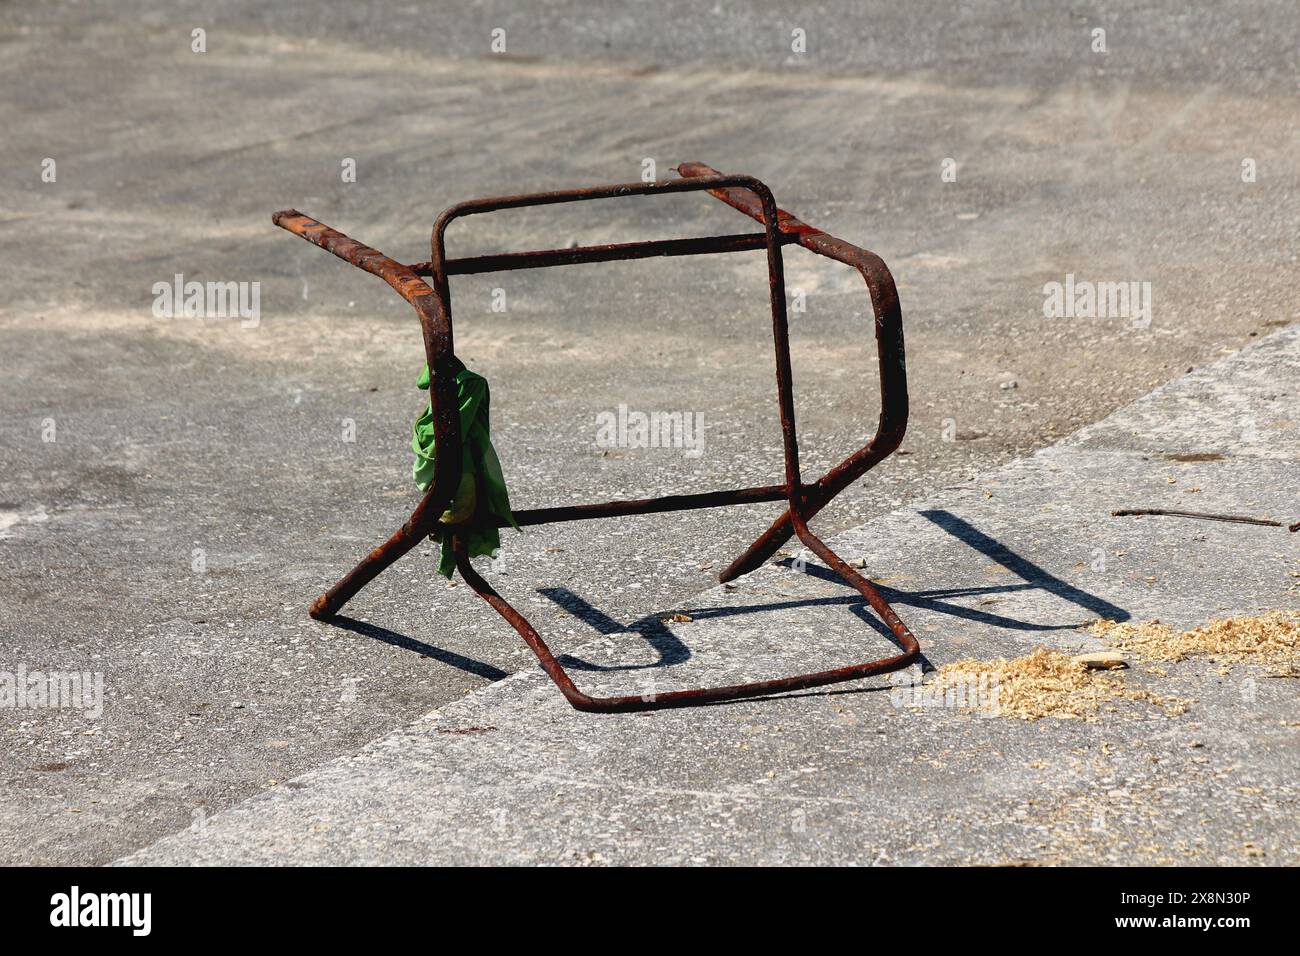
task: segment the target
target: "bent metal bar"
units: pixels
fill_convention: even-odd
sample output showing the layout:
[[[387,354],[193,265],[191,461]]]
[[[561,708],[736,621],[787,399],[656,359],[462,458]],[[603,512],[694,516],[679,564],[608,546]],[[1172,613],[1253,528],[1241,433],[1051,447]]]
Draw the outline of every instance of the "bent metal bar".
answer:
[[[908,406],[901,313],[893,277],[880,257],[809,226],[778,207],[768,186],[750,176],[722,174],[698,162],[678,166],[679,179],[473,200],[453,206],[440,216],[433,227],[430,261],[404,265],[293,209],[275,213],[273,223],[382,278],[413,306],[420,318],[431,377],[430,398],[434,416],[437,462],[434,482],[405,524],[320,597],[310,608],[311,617],[328,621],[372,579],[435,530],[456,491],[461,473],[461,440],[453,380],[455,372],[449,276],[641,258],[766,250],[775,354],[777,394],[784,446],[784,480],[781,484],[644,499],[523,510],[514,513],[520,526],[767,502],[785,502],[785,511],[719,576],[724,583],[759,567],[794,536],[860,593],[889,628],[902,653],[832,670],[726,686],[671,691],[652,696],[591,697],[578,689],[533,626],[472,567],[454,525],[443,525],[464,580],[519,633],[568,702],[580,711],[623,712],[695,705],[778,693],[861,678],[904,668],[919,659],[919,643],[874,586],[815,536],[807,524],[833,498],[899,447],[906,429]],[[881,388],[881,414],[874,439],[814,482],[804,483],[800,470],[791,377],[782,246],[794,244],[857,269],[864,279],[873,305]],[[703,190],[760,223],[763,231],[710,237],[612,244],[448,259],[445,252],[445,230],[456,219],[510,208]]]

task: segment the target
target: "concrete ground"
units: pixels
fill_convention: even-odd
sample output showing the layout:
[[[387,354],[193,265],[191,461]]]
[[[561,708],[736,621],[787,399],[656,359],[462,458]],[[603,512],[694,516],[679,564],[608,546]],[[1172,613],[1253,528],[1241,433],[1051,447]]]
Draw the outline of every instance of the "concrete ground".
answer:
[[[497,5],[176,3],[6,5],[1,20],[0,245],[8,270],[0,295],[0,668],[100,671],[107,699],[98,720],[72,710],[0,710],[2,863],[107,862],[366,743],[529,663],[527,650],[466,591],[431,577],[428,552],[411,555],[355,599],[341,627],[308,621],[304,607],[414,507],[405,437],[423,397],[412,385],[423,358],[413,315],[384,285],[271,226],[270,213],[292,205],[406,262],[426,258],[430,223],[444,206],[472,196],[639,179],[646,158],[665,176],[682,159],[761,176],[796,215],[883,255],[898,279],[907,335],[913,418],[904,448],[817,520],[823,534],[846,530],[1052,442],[1170,379],[1294,320],[1295,226],[1300,217],[1293,129],[1297,9],[1289,3],[1039,10],[1039,4],[822,4],[799,16],[780,3],[746,6],[549,4],[534,13]],[[781,471],[759,255],[577,267],[461,280],[455,285],[458,353],[493,382],[494,433],[518,507],[774,481]],[[562,650],[586,641],[588,604],[622,626],[688,602],[771,518],[770,507],[556,527],[507,536],[505,587]],[[814,475],[866,440],[878,414],[865,296],[853,274],[796,249],[786,252],[789,285],[807,296],[791,325],[804,465]],[[750,229],[735,213],[698,196],[485,218],[452,234],[453,254]],[[1043,284],[1065,278],[1152,283],[1152,320],[1043,318]],[[702,415],[704,452],[596,447],[595,416],[618,407]],[[261,321],[153,317],[153,283],[186,280],[260,283]],[[806,30],[807,53],[790,51],[792,29]],[[1091,51],[1093,29],[1106,29],[1108,53]],[[488,48],[496,27],[506,30],[506,53]],[[492,289],[505,289],[507,311],[491,311]],[[956,160],[956,182],[941,181],[944,159]]]
[[[1196,659],[1153,666],[1132,655],[1123,683],[1154,698],[1104,705],[1095,720],[1021,720],[946,706],[916,706],[905,688],[886,678],[721,706],[625,715],[578,714],[535,666],[128,858],[128,864],[924,864],[1295,865],[1300,859],[1300,705],[1291,680],[1268,678],[1277,668]],[[1292,416],[1300,383],[1300,325],[1209,368],[1179,380],[1063,443],[836,537],[831,546],[861,561],[920,639],[929,666],[969,657],[1018,656],[1038,646],[1073,652],[1106,648],[1082,624],[1100,617],[1193,627],[1215,617],[1299,606],[1300,536],[1283,528],[1168,517],[1114,517],[1111,511],[1135,505],[1296,520],[1300,426]],[[592,615],[592,640],[572,656],[579,685],[594,693],[647,693],[831,667],[891,653],[891,644],[855,592],[814,560],[801,567],[777,562],[684,603],[687,622],[607,632]]]

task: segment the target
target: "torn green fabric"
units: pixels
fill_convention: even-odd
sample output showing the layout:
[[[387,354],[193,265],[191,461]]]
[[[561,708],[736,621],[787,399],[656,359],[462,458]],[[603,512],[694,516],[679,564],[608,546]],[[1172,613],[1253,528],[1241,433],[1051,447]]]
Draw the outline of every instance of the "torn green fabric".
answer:
[[[462,448],[462,471],[459,486],[450,508],[439,518],[442,524],[456,524],[456,533],[464,540],[470,556],[495,556],[500,549],[500,536],[494,519],[502,520],[519,530],[511,511],[502,469],[490,439],[489,422],[490,393],[487,381],[457,361],[458,371],[454,379],[459,413]],[[414,424],[411,446],[415,456],[413,478],[420,491],[425,492],[433,485],[436,461],[435,435],[431,403]],[[430,536],[442,544],[438,567],[440,573],[450,579],[455,569],[455,556],[444,540],[440,530]],[[419,388],[427,390],[430,385],[430,372],[426,364],[417,382]]]

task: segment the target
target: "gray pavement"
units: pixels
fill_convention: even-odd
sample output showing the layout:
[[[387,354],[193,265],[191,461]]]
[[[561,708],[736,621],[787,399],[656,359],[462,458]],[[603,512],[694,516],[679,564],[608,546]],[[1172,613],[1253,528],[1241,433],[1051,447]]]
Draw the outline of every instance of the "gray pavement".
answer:
[[[1192,703],[1177,717],[1147,702],[1123,702],[1092,721],[974,716],[956,709],[904,706],[888,679],[758,701],[637,715],[603,716],[572,712],[538,667],[528,669],[122,861],[131,864],[751,863],[952,864],[1296,864],[1300,705],[1291,680],[1266,680],[1263,668],[1192,659],[1156,669],[1136,663],[1123,678],[1133,686]],[[1300,382],[1299,325],[1165,387],[1056,446],[833,538],[839,553],[860,558],[920,638],[931,666],[961,657],[1015,656],[1038,646],[1081,652],[1104,646],[1080,625],[1100,617],[1193,626],[1213,617],[1297,606],[1300,537],[1283,529],[1166,517],[1110,517],[1123,507],[1172,508],[1296,520],[1300,426],[1293,415]],[[859,598],[813,560],[803,568],[779,561],[683,603],[689,624],[637,623],[593,638],[572,654],[581,687],[599,692],[663,691],[705,680],[724,683],[884,655],[890,646]]]
[[[412,315],[384,285],[271,226],[270,213],[293,205],[405,261],[426,258],[430,223],[446,205],[472,196],[637,179],[649,157],[662,175],[682,159],[761,176],[797,215],[882,255],[898,278],[908,345],[912,419],[904,447],[817,519],[824,535],[853,528],[1060,439],[1176,376],[1294,321],[1295,227],[1300,215],[1293,135],[1298,7],[1288,1],[1085,10],[1028,3],[825,3],[792,14],[789,4],[479,4],[190,2],[51,3],[4,5],[0,25],[0,250],[7,268],[0,294],[0,670],[76,669],[104,674],[104,711],[0,709],[0,863],[105,863],[341,755],[529,664],[527,651],[466,592],[431,577],[428,553],[412,554],[355,599],[341,628],[309,622],[304,608],[415,506],[405,435],[424,398],[412,385],[423,357]],[[494,435],[520,507],[776,481],[780,470],[761,257],[746,255],[470,277],[455,285],[458,352],[494,384]],[[622,624],[656,617],[695,597],[771,517],[767,508],[557,527],[507,537],[505,586],[562,650],[586,642],[585,605]],[[853,274],[793,248],[785,254],[790,287],[805,291],[807,312],[792,314],[794,369],[805,468],[814,475],[862,443],[874,428],[876,383],[862,287]],[[486,217],[451,236],[459,253],[750,229],[732,210],[686,197],[660,203],[611,203],[572,214]],[[1066,277],[1153,283],[1153,320],[1042,318],[1043,284]],[[703,415],[705,453],[596,447],[594,418],[619,406]],[[261,322],[153,317],[153,285],[179,273],[192,281],[261,282]],[[789,49],[794,27],[807,31],[807,53]],[[488,49],[495,27],[506,29],[507,52]],[[507,311],[490,311],[493,287],[506,290]],[[1091,51],[1095,28],[1107,30],[1108,53]],[[940,179],[944,159],[956,160],[956,182]],[[356,160],[356,182],[342,182],[343,160]]]

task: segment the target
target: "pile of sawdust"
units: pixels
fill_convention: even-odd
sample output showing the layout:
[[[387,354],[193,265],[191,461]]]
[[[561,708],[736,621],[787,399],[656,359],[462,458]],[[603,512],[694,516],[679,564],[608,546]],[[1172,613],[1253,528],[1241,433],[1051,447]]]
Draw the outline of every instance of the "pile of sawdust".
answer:
[[[1146,690],[1128,687],[1119,673],[1090,669],[1082,660],[1041,647],[1024,657],[986,660],[964,659],[943,666],[930,686],[937,692],[977,686],[990,689],[992,700],[979,703],[978,710],[1030,721],[1045,717],[1094,720],[1107,702],[1146,700],[1173,717],[1185,712],[1191,701],[1174,697],[1163,697]],[[1275,611],[1256,617],[1236,617],[1216,620],[1182,633],[1156,620],[1137,623],[1095,622],[1090,630],[1117,648],[1149,660],[1177,662],[1193,657],[1206,657],[1220,664],[1224,670],[1234,663],[1253,662],[1272,667],[1274,676],[1300,676],[1300,611]]]
[[[990,660],[963,659],[942,666],[934,682],[936,689],[943,690],[986,680],[993,689],[994,701],[991,711],[997,715],[1029,720],[1050,717],[1065,719],[1094,719],[1104,701],[1135,697],[1121,679],[1108,673],[1095,671],[1066,654],[1039,647],[1028,655],[1012,659],[998,658]]]
[[[1156,620],[1138,623],[1120,623],[1104,620],[1095,622],[1090,630],[1112,645],[1151,660],[1178,662],[1191,657],[1207,657],[1222,665],[1251,662],[1273,667],[1283,674],[1300,673],[1300,611],[1274,611],[1258,617],[1235,617],[1214,620],[1191,630],[1179,632]]]

